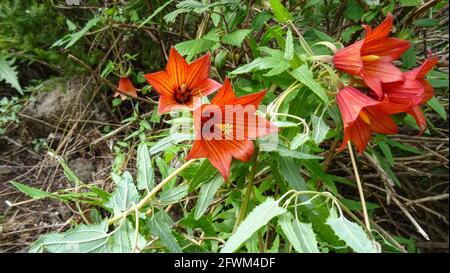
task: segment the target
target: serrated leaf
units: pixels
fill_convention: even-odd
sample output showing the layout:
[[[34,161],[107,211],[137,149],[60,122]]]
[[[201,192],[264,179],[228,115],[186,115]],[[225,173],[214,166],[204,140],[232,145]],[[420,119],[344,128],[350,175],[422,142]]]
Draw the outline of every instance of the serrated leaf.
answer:
[[[293,77],[305,85],[327,104],[329,103],[329,100],[326,94],[326,90],[319,84],[316,82],[311,71],[308,68],[305,64],[290,72]]]
[[[191,181],[190,180],[189,188],[188,192],[191,192],[204,183],[211,181],[215,176],[218,173],[216,168],[208,161],[210,160],[205,159],[202,163],[198,169],[197,173],[196,173]]]
[[[138,26],[138,30],[140,28],[148,22],[160,12],[167,6],[173,2],[173,0],[168,0],[168,1],[159,7],[148,17]]]
[[[428,28],[440,25],[439,24],[439,21],[435,19],[425,18],[426,19],[421,19],[414,21],[413,20],[413,25],[420,27],[427,28]]]
[[[298,191],[303,191],[307,190],[307,187],[305,181],[303,177],[300,173],[299,170],[299,166],[296,165],[292,158],[286,157],[276,157],[279,169],[279,171],[283,178],[289,185],[292,189],[294,189]]]
[[[231,74],[240,74],[261,70],[275,67],[279,64],[280,60],[279,58],[271,57],[264,57],[262,58],[258,58],[249,63],[238,68],[231,72]]]
[[[136,233],[136,229],[133,226],[130,221],[127,220],[114,232],[109,241],[109,251],[107,252],[114,253],[132,253],[135,249],[135,251],[139,251],[143,249],[146,245],[146,241],[144,237],[140,233]]]
[[[9,182],[20,191],[32,198],[35,199],[40,199],[50,197],[52,197],[52,193],[36,188],[31,187],[24,184],[13,181]]]
[[[413,6],[417,6],[422,4],[422,0],[399,0],[401,6],[406,7]]]
[[[329,127],[324,121],[323,118],[318,116],[313,115],[311,116],[312,128],[313,126],[312,135],[312,139],[318,144],[322,142],[325,138],[330,128]]]
[[[439,102],[436,98],[437,97],[433,97],[426,103],[438,113],[442,119],[447,120],[447,113],[445,109]]]
[[[195,39],[193,40],[186,41],[176,44],[175,46],[176,50],[182,55],[186,56],[186,60],[188,61],[190,60],[196,55],[213,49],[217,44],[216,42],[204,39]]]
[[[162,243],[167,247],[170,252],[175,253],[181,253],[182,251],[179,245],[171,231],[170,223],[168,223],[168,217],[164,212],[160,211],[153,216],[148,222],[149,227],[151,232],[154,236],[158,236]]]
[[[18,78],[18,73],[15,66],[13,66],[14,60],[10,60],[8,61],[5,56],[1,55],[0,56],[0,81],[4,80],[4,81],[8,83],[14,88],[21,94],[23,94],[23,91],[19,83]]]
[[[361,227],[355,223],[350,221],[341,215],[340,217],[329,217],[326,222],[340,239],[346,243],[351,249],[358,253],[377,253],[374,243],[369,239],[367,235]]]
[[[64,253],[108,253],[108,244],[109,234],[107,233],[108,227],[107,219],[99,224],[87,225],[80,225],[75,228],[63,233],[50,233],[40,237],[30,248],[29,252],[36,253],[41,252]]]
[[[258,230],[262,227],[266,225],[271,219],[279,215],[284,213],[286,210],[278,205],[278,203],[272,198],[268,197],[263,203],[254,208],[254,209],[245,219],[238,227],[235,233],[228,239],[223,247],[220,252],[223,253],[231,253],[235,251]]]
[[[293,39],[292,33],[290,29],[288,29],[286,39],[285,49],[284,58],[288,60],[291,60],[293,56],[294,52],[294,48]]]
[[[292,150],[296,150],[296,149],[304,144],[309,139],[309,135],[305,133],[298,133],[292,140],[290,145],[290,149]]]
[[[220,188],[224,182],[224,181],[223,177],[219,174],[217,173],[213,178],[212,180],[207,183],[203,184],[200,189],[199,195],[195,209],[194,218],[194,219],[198,220],[205,212],[210,205],[216,193]]]
[[[320,253],[320,252],[317,246],[317,242],[315,234],[310,223],[302,223],[296,219],[292,220],[292,215],[289,211],[279,217],[279,223],[284,233],[286,234],[287,238],[297,252],[302,253]]]
[[[154,177],[154,172],[147,145],[145,143],[141,143],[138,147],[137,156],[137,188],[140,190],[144,190],[150,191],[154,188],[155,184]]]
[[[60,46],[66,44],[64,48],[67,49],[73,45],[81,38],[93,27],[100,21],[100,17],[95,17],[91,19],[86,23],[86,24],[80,31],[66,35],[61,39],[55,42],[51,47]]]
[[[263,75],[267,77],[271,77],[277,75],[278,75],[286,71],[290,66],[291,65],[287,62],[283,60],[279,60],[281,61],[270,70],[268,72]]]
[[[191,134],[183,133],[173,133],[175,134],[170,134],[170,135],[161,139],[150,147],[149,150],[149,155],[153,155],[166,149],[173,145],[177,144],[184,141],[191,140]]]
[[[234,32],[227,34],[222,37],[222,42],[224,42],[224,43],[236,46],[241,46],[241,45],[246,37],[252,30],[250,29],[241,29]]]
[[[164,205],[168,205],[170,204],[177,203],[178,202],[188,194],[188,189],[189,185],[181,185],[179,186],[173,187],[166,190],[162,192],[161,193],[159,197],[159,202]]]
[[[285,156],[300,159],[321,159],[322,157],[314,155],[296,151],[292,150],[290,150],[280,145],[276,147],[276,151],[280,154],[278,155]]]
[[[112,178],[116,185],[115,189],[111,196],[111,197],[106,205],[112,209],[117,209],[121,211],[125,211],[126,210],[139,201],[139,194],[133,182],[133,179],[131,175],[127,170],[120,176],[113,173]]]
[[[276,20],[281,23],[285,23],[292,18],[288,11],[283,5],[280,0],[269,0],[270,5],[272,9],[272,11]]]

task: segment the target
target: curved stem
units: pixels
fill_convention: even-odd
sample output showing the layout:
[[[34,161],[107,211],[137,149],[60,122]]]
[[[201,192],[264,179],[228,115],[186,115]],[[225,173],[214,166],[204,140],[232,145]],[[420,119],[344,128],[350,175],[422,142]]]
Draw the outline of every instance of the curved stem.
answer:
[[[197,159],[191,159],[178,168],[173,172],[166,177],[166,178],[148,193],[136,206],[132,207],[125,211],[115,216],[108,221],[108,225],[110,225],[119,220],[140,209],[149,203],[149,202],[156,194],[159,190],[160,190],[182,171],[194,162]]]
[[[355,176],[360,197],[363,212],[365,224],[368,231],[370,234],[371,229],[365,201],[362,185],[357,167],[355,158],[352,146],[350,140],[348,143],[349,153],[350,151],[351,160],[354,171]]]
[[[240,209],[238,217],[234,226],[233,232],[234,232],[245,217],[247,212],[248,204],[253,187],[254,177],[256,172],[258,160],[258,155],[259,149],[255,147],[255,153],[253,157],[251,170],[249,174],[249,179],[245,195],[242,203]]]

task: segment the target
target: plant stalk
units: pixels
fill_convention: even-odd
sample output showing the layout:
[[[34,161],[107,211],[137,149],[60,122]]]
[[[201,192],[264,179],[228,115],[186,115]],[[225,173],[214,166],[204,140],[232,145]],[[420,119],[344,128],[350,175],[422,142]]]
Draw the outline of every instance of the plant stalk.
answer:
[[[236,232],[235,231],[239,225],[244,219],[246,215],[248,206],[249,199],[252,192],[254,179],[257,167],[259,150],[256,146],[255,149],[255,153],[253,157],[251,170],[249,174],[248,184],[247,185],[247,189],[242,203],[240,209],[238,217],[234,226],[233,232]]]
[[[136,211],[136,210],[140,210],[143,207],[148,204],[150,200],[154,197],[159,190],[160,190],[182,171],[192,164],[196,159],[191,159],[178,168],[170,174],[160,183],[153,188],[136,206],[132,207],[121,213],[115,216],[108,221],[108,226]]]
[[[367,231],[370,233],[371,231],[369,219],[363,191],[362,185],[357,167],[355,158],[352,146],[350,140],[348,143],[349,153],[350,151],[351,160],[356,180],[360,198],[364,217],[364,221],[366,226]]]

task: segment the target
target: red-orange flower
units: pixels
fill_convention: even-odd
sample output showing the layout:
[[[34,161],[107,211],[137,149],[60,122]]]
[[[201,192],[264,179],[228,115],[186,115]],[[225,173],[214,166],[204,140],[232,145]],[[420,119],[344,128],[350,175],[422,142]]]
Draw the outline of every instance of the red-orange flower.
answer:
[[[256,113],[258,107],[265,95],[266,90],[237,98],[228,79],[226,77],[224,84],[215,97],[212,99],[211,104],[198,107],[194,112],[194,124],[196,135],[192,149],[187,156],[187,160],[195,158],[207,158],[213,166],[215,166],[225,179],[228,180],[232,157],[245,162],[251,159],[254,149],[253,140],[259,137],[273,133],[277,131],[277,127],[263,117]]]
[[[383,84],[383,92],[389,99],[389,106],[384,109],[385,112],[393,114],[402,112],[406,112],[414,117],[422,133],[426,127],[426,120],[421,110],[419,105],[424,104],[435,95],[432,86],[425,78],[425,76],[432,68],[436,64],[438,60],[430,54],[430,57],[424,61],[422,65],[410,71],[404,72],[405,81],[400,83]]]
[[[127,77],[120,77],[117,89],[122,92],[115,92],[114,97],[120,96],[122,100],[124,100],[128,97],[126,95],[136,98],[137,96],[137,91],[136,89],[129,78]]]
[[[361,154],[363,152],[373,132],[384,134],[397,134],[397,127],[395,123],[389,115],[383,112],[383,107],[389,103],[386,99],[380,102],[369,97],[355,88],[349,86],[340,90],[336,97],[343,121],[344,129],[344,139],[342,145],[337,149],[340,151],[344,149],[349,139],[356,147]]]
[[[170,53],[168,62],[165,71],[161,71],[144,75],[146,79],[160,95],[158,110],[159,115],[177,108],[183,108],[192,109],[193,103],[193,98],[199,96],[207,96],[219,88],[220,84],[213,80],[208,78],[210,66],[210,53],[203,56],[189,64],[184,59],[176,50],[173,46]]]
[[[371,88],[379,99],[383,98],[381,83],[390,83],[404,81],[404,75],[399,69],[392,64],[392,61],[398,59],[410,46],[408,41],[390,37],[388,37],[392,27],[393,21],[392,15],[388,14],[387,18],[376,28],[372,30],[370,26],[365,25],[366,35],[364,39],[353,44],[336,52],[333,58],[334,65],[337,69],[354,76],[361,77],[367,86]]]

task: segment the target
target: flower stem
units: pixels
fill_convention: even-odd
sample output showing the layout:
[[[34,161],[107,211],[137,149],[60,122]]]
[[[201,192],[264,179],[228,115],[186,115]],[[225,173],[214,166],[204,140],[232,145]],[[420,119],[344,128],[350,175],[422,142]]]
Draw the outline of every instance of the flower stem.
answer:
[[[256,146],[255,151],[252,162],[251,170],[249,174],[249,177],[246,192],[242,203],[240,209],[238,217],[234,226],[233,232],[234,232],[245,217],[247,212],[248,204],[253,188],[254,177],[256,172],[258,160],[258,156],[259,150]]]
[[[178,168],[167,176],[164,180],[153,188],[136,206],[132,207],[125,211],[115,216],[108,221],[108,225],[110,225],[119,220],[140,209],[149,203],[149,202],[156,194],[159,190],[160,190],[182,171],[194,162],[197,159],[191,159]]]
[[[371,231],[369,219],[366,206],[363,190],[362,185],[357,167],[355,158],[352,146],[350,140],[348,143],[349,153],[350,151],[351,160],[356,180],[359,193],[363,212],[365,224],[368,232],[370,233]]]

